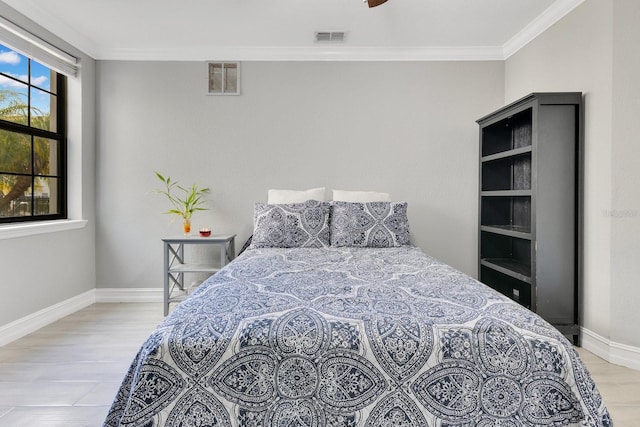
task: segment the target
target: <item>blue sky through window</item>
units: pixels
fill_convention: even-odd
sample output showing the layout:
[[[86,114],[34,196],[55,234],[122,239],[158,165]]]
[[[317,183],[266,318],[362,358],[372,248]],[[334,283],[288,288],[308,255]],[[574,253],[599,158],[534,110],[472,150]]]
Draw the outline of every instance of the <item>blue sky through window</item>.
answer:
[[[0,72],[19,80],[20,82],[8,78],[0,74],[0,89],[4,91],[8,90],[18,95],[22,101],[26,102],[27,96],[29,77],[28,67],[29,61],[27,57],[12,50],[4,45],[0,44]],[[32,59],[31,64],[31,84],[41,89],[50,90],[51,86],[50,75],[50,69]],[[42,112],[42,114],[48,114],[50,110],[50,95],[45,92],[37,90],[33,90],[31,100],[32,106]],[[2,105],[6,105],[6,102],[1,102]]]

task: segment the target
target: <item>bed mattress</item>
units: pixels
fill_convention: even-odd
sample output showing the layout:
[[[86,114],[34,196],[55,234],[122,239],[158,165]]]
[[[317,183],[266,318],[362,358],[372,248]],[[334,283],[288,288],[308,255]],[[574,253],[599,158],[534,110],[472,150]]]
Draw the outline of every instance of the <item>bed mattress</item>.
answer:
[[[387,248],[277,248],[249,249],[204,283],[163,321],[144,343],[126,375],[105,422],[105,426],[433,426],[501,426],[550,425],[603,426],[612,424],[596,386],[570,342],[540,317],[466,275],[410,246]]]

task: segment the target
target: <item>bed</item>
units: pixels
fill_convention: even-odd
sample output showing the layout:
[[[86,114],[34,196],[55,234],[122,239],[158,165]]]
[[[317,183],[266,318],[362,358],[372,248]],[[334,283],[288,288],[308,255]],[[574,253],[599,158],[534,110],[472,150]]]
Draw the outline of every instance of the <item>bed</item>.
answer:
[[[612,424],[597,388],[570,342],[543,319],[468,276],[410,246],[405,219],[392,218],[399,210],[387,203],[384,220],[362,232],[363,217],[349,207],[341,230],[339,211],[330,206],[334,228],[325,229],[329,221],[318,214],[301,214],[308,206],[276,214],[268,207],[256,207],[256,225],[267,211],[267,227],[282,226],[282,220],[294,216],[297,232],[280,234],[253,232],[258,241],[198,288],[161,323],[142,346],[121,385],[104,426],[336,426],[510,426],[543,425],[607,426]],[[285,240],[296,247],[282,247]],[[344,232],[360,227],[357,233]]]

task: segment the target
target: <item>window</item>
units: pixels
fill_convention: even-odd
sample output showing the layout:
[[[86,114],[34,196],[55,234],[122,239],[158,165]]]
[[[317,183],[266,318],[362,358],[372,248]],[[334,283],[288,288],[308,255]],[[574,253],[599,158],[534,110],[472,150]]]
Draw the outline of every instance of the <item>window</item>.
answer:
[[[67,218],[66,199],[66,77],[31,58],[0,44],[0,223]]]

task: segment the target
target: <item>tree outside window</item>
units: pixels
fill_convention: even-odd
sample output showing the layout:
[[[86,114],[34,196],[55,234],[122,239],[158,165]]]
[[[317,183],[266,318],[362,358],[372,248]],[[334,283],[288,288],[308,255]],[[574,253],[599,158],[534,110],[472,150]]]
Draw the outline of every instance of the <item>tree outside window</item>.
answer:
[[[66,218],[65,149],[65,105],[64,96],[66,81],[64,76],[29,58],[0,44],[0,222],[8,222]]]

